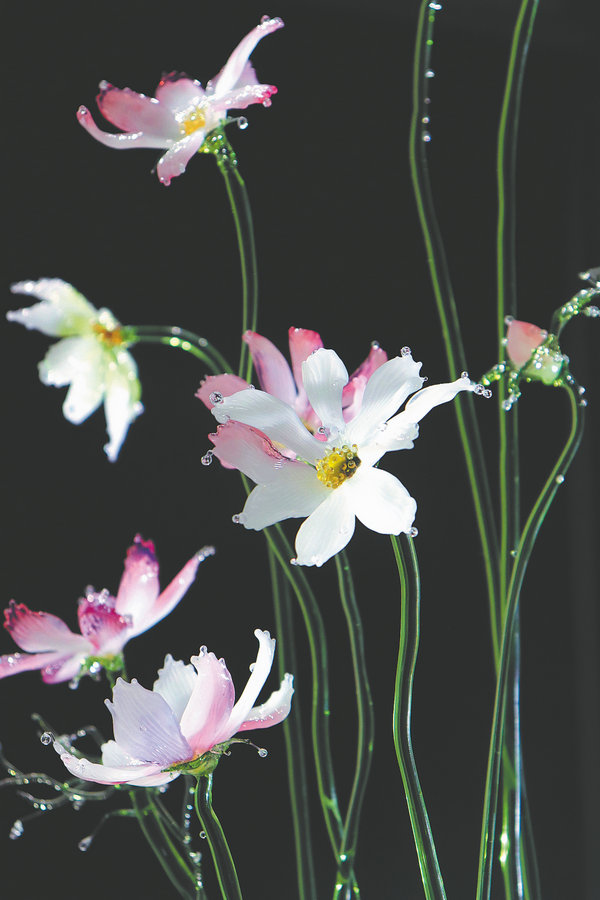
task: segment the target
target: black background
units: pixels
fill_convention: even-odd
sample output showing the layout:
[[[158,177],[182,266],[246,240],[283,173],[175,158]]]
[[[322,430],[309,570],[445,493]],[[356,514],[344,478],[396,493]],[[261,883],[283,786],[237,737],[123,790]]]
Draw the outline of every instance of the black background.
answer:
[[[108,0],[100,5],[22,3],[5,15],[4,180],[8,214],[5,310],[21,305],[7,293],[10,281],[55,276],[73,283],[97,306],[107,306],[125,323],[182,325],[206,336],[231,359],[238,353],[240,280],[232,223],[219,173],[211,158],[199,157],[166,190],[151,173],[155,151],[113,152],[90,139],[74,120],[79,103],[91,107],[101,78],[151,94],[163,71],[182,70],[204,82],[218,71],[237,42],[265,12],[285,18],[287,28],[261,42],[252,57],[261,79],[280,87],[271,109],[250,108],[248,130],[231,134],[253,203],[261,285],[259,329],[284,349],[289,324],[316,329],[353,369],[377,338],[392,356],[408,343],[432,383],[448,379],[409,179],[407,145],[416,3],[282,2],[268,11],[242,2],[173,4]],[[202,543],[215,543],[218,556],[202,565],[194,586],[172,616],[128,646],[128,671],[149,687],[166,651],[186,659],[203,643],[225,658],[239,686],[255,653],[254,627],[274,629],[263,538],[230,523],[244,498],[236,474],[200,464],[214,422],[193,394],[204,371],[193,358],[158,347],[136,348],[146,411],[132,427],[116,465],[105,461],[102,413],[76,428],[61,417],[62,392],[41,386],[34,368],[47,349],[47,338],[5,322],[2,333],[5,397],[2,595],[62,616],[76,628],[76,600],[87,584],[116,590],[126,549],[137,530],[156,541],[164,585]],[[546,900],[597,897],[599,696],[598,681],[598,324],[584,318],[570,326],[563,342],[575,375],[589,390],[589,426],[578,458],[548,517],[528,573],[523,600],[523,727],[529,788]],[[416,497],[424,596],[422,640],[414,698],[415,750],[449,898],[473,896],[493,684],[482,566],[452,408],[432,412],[412,453],[389,455],[385,462]],[[542,0],[525,83],[520,144],[518,253],[520,317],[547,327],[552,310],[578,290],[577,272],[599,263],[597,14],[592,0]],[[440,13],[434,49],[429,157],[473,377],[496,362],[494,315],[495,138],[515,3],[454,0]],[[378,722],[373,775],[366,801],[357,869],[365,899],[423,896],[389,729],[400,602],[389,542],[358,525],[350,550],[363,617]],[[12,821],[28,812],[25,803],[6,788],[0,795],[0,850],[3,896],[12,898],[129,896],[161,898],[173,893],[131,820],[106,825],[86,855],[76,849],[101,816],[100,806],[59,810],[27,824],[20,841],[7,840]],[[216,771],[214,802],[230,841],[245,896],[254,900],[295,897],[295,877],[281,728],[258,735],[269,757],[239,747]],[[22,769],[61,775],[60,761],[38,743],[29,713],[42,712],[58,732],[92,722],[110,734],[104,683],[48,687],[32,672],[1,683],[3,751]],[[351,774],[355,725],[351,675],[332,564],[309,573],[330,633],[332,683],[332,729],[341,798],[346,799]],[[530,386],[520,402],[524,506],[530,506],[567,433],[567,403],[559,392]],[[331,896],[334,870],[316,803],[313,830],[322,898]],[[493,473],[495,465],[496,401],[476,404]],[[297,697],[305,708],[311,691],[308,655],[300,619]],[[14,646],[6,634],[0,647],[6,653]]]

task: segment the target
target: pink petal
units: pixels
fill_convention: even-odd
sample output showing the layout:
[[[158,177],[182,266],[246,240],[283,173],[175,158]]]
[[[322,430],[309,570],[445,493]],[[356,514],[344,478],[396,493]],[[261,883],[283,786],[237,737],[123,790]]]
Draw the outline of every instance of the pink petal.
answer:
[[[233,51],[223,69],[212,81],[210,86],[215,96],[219,97],[231,90],[239,83],[249,57],[257,44],[263,37],[283,27],[284,23],[280,18],[265,19],[260,24],[247,34]]]
[[[184,173],[187,164],[195,153],[199,150],[204,140],[206,132],[202,129],[198,129],[189,135],[174,143],[166,153],[162,156],[157,165],[157,172],[160,182],[168,186],[173,177],[176,177]]]
[[[133,545],[128,549],[125,561],[125,566],[117,594],[115,608],[119,615],[130,617],[132,628],[137,629],[158,597],[160,588],[158,576],[159,568],[154,544],[151,540],[145,541],[139,534],[135,536]]]
[[[387,353],[378,346],[373,346],[367,358],[350,377],[348,384],[344,388],[342,394],[342,405],[344,420],[348,423],[357,415],[361,408],[363,395],[367,382],[375,370],[388,360]]]
[[[110,766],[92,762],[86,759],[74,756],[61,746],[59,742],[55,741],[53,747],[60,756],[63,763],[70,772],[78,778],[103,784],[137,783],[141,777],[147,778],[154,775],[159,776],[162,768],[156,764],[142,764],[127,766]],[[163,783],[162,777],[158,782],[153,781],[145,782],[150,784]]]
[[[309,403],[303,383],[302,372],[302,363],[314,352],[324,346],[320,336],[317,332],[291,326],[288,333],[290,354],[294,376],[298,391],[298,395],[295,407],[298,414],[311,430],[315,431],[321,423]]]
[[[231,395],[249,387],[248,383],[241,377],[233,374],[223,374],[214,376],[209,375],[201,382],[200,387],[195,395],[199,399],[210,409],[215,405],[210,399],[211,394],[219,394],[223,397]]]
[[[200,563],[210,556],[214,555],[215,551],[214,547],[206,546],[196,553],[186,564],[179,573],[151,605],[135,618],[132,635],[137,635],[149,629],[169,614],[178,604],[194,580]]]
[[[70,680],[79,675],[81,667],[90,651],[86,653],[75,653],[68,656],[63,656],[59,657],[55,653],[55,659],[43,667],[41,671],[42,679],[46,684],[54,684]]]
[[[44,653],[23,654],[18,652],[11,654],[0,656],[0,679],[5,677],[27,671],[38,670],[50,664],[62,659],[61,654],[51,651]]]
[[[216,433],[209,434],[209,438],[215,446],[214,454],[223,462],[241,471],[258,484],[264,484],[278,479],[283,467],[290,465],[306,468],[305,464],[291,460],[278,451],[265,434],[254,428],[235,421],[231,421],[219,426]]]
[[[171,110],[183,110],[198,103],[205,96],[205,92],[200,83],[187,77],[182,73],[172,72],[163,76],[155,92],[157,98],[163,107],[167,106]]]
[[[102,764],[105,768],[110,767],[120,767],[127,766],[131,772],[130,767],[140,767],[140,762],[131,757],[122,750],[116,742],[111,740],[102,745]],[[155,775],[132,778],[128,783],[135,784],[139,786],[157,786],[168,783],[178,777],[180,773],[176,772],[161,772]]]
[[[103,144],[114,149],[147,148],[164,149],[170,145],[173,139],[165,137],[160,137],[140,131],[132,133],[112,133],[101,130],[96,124],[92,117],[90,111],[84,106],[80,106],[77,112],[77,120],[91,136]]]
[[[507,330],[507,351],[509,358],[514,365],[521,369],[529,360],[534,350],[544,342],[548,336],[548,332],[533,324],[517,320],[512,320],[509,324]]]
[[[213,117],[220,119],[225,119],[228,109],[244,109],[253,104],[261,103],[266,106],[270,105],[270,97],[277,93],[277,89],[274,85],[260,84],[254,85],[246,85],[240,86],[219,96],[219,97],[211,102],[210,107]],[[215,128],[216,123],[211,126]]]
[[[128,132],[142,132],[146,135],[161,139],[164,147],[172,140],[177,140],[180,136],[179,128],[171,110],[157,99],[135,92],[128,88],[120,89],[106,82],[100,82],[100,92],[96,98],[97,105],[104,118],[123,131]]]
[[[296,400],[297,392],[293,376],[290,367],[282,353],[266,338],[252,331],[248,331],[242,336],[249,348],[260,386],[265,391],[294,406]]]
[[[79,625],[82,633],[93,645],[93,655],[100,656],[120,653],[131,634],[130,621],[117,613],[115,609],[115,600],[106,590],[98,593],[90,590],[85,597],[80,598],[78,605],[78,615]]]
[[[254,703],[264,684],[271,670],[275,649],[275,641],[268,632],[257,629],[253,633],[260,643],[257,657],[252,669],[250,677],[240,697],[232,710],[226,726],[226,732],[221,740],[231,736],[237,733],[250,714]]]
[[[279,689],[271,694],[266,702],[251,709],[245,720],[238,729],[239,732],[254,729],[266,728],[279,723],[285,719],[290,712],[292,696],[294,692],[293,685],[293,676],[286,673]]]
[[[234,688],[230,674],[226,667],[224,660],[217,660],[215,654],[207,652],[206,647],[202,647],[198,655],[190,659],[197,672],[196,683],[180,721],[181,731],[193,749],[194,756],[202,755],[222,739],[223,726],[228,722],[234,701]]]
[[[181,732],[177,719],[165,700],[159,694],[144,688],[134,679],[130,684],[118,677],[113,692],[113,701],[105,700],[106,704],[113,718],[115,740],[126,753],[142,762],[157,764],[161,769],[173,764],[191,759],[193,755],[191,748]]]
[[[12,599],[9,606],[5,611],[5,627],[21,649],[31,652],[52,650],[74,652],[80,655],[89,655],[92,645],[83,637],[72,632],[63,620],[49,613],[32,611],[24,604],[18,604]]]

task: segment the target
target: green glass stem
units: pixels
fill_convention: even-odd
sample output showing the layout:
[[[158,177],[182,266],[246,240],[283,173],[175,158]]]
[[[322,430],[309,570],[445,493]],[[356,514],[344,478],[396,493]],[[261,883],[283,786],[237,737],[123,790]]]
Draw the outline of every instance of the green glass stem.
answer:
[[[299,692],[297,685],[290,714],[283,722],[283,727],[286,750],[287,768],[296,861],[299,900],[313,900],[317,895],[314,867],[309,809],[309,796]],[[277,641],[277,654],[279,677],[283,678],[285,672],[297,672],[292,610],[289,584],[284,579],[272,549],[268,546],[269,567],[271,578]]]
[[[457,310],[444,247],[434,207],[426,153],[427,142],[423,140],[422,118],[428,116],[427,95],[429,84],[427,73],[430,69],[435,10],[430,0],[421,0],[415,43],[413,75],[413,96],[409,143],[410,171],[420,224],[426,248],[427,260],[451,378],[456,378],[460,372],[467,369]],[[498,539],[488,478],[472,396],[470,394],[456,400],[454,407],[474,504],[477,524],[483,555],[491,621],[496,619],[498,604]],[[497,631],[492,626],[492,640],[497,643]]]
[[[242,335],[248,330],[256,330],[258,310],[258,273],[252,214],[245,182],[240,174],[235,154],[224,133],[220,131],[218,152],[214,152],[218,167],[224,180],[233,218],[240,260],[242,287]],[[252,363],[246,343],[242,340],[238,373],[248,381],[251,381]]]
[[[212,857],[223,900],[242,900],[242,895],[233,859],[221,825],[212,807],[212,794],[213,774],[205,776],[198,777],[194,798],[195,809],[205,835]]]
[[[342,551],[335,558],[340,598],[347,624],[353,668],[357,708],[357,745],[354,777],[344,823],[344,834],[339,850],[339,865],[334,892],[334,900],[344,900],[348,897],[356,898],[360,896],[354,877],[353,868],[358,840],[361,813],[371,767],[374,741],[374,711],[366,663],[362,620],[356,598],[351,571],[346,553]]]
[[[393,732],[395,749],[403,783],[425,894],[426,900],[447,900],[427,811],[418,775],[412,746],[411,729],[412,690],[419,643],[420,625],[420,579],[417,559],[413,540],[405,535],[401,536],[402,542],[406,544],[406,553],[397,537],[392,534],[391,539],[401,584],[401,618],[399,648],[395,684],[393,716]]]
[[[521,589],[527,566],[540,528],[555,496],[575,455],[582,436],[584,421],[583,408],[576,388],[568,381],[564,386],[570,400],[571,418],[571,429],[565,446],[533,507],[524,527],[515,558],[508,590],[508,598],[494,706],[484,800],[476,900],[490,900],[499,783],[504,735],[505,712],[511,668],[512,651]]]
[[[123,329],[127,336],[127,341],[133,344],[148,343],[158,343],[188,352],[203,362],[214,374],[231,373],[232,369],[221,353],[204,338],[199,336],[192,332],[175,326],[127,326]]]
[[[141,830],[153,853],[179,896],[188,900],[206,900],[206,895],[198,876],[197,867],[192,867],[185,859],[183,853],[179,851],[161,816],[160,812],[152,797],[152,789],[144,791],[138,790],[129,791],[130,801]]]

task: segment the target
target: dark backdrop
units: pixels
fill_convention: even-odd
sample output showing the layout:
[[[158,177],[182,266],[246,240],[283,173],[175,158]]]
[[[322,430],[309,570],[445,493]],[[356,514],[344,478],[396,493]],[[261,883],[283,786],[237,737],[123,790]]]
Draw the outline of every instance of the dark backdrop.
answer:
[[[154,151],[115,153],[94,142],[74,121],[78,104],[91,106],[101,78],[151,94],[162,72],[178,68],[204,82],[218,71],[232,47],[267,12],[284,17],[287,28],[263,41],[252,56],[262,80],[279,85],[271,110],[249,109],[250,128],[232,136],[253,203],[261,282],[260,330],[284,348],[289,324],[317,329],[353,368],[377,338],[392,355],[408,343],[433,384],[448,377],[408,175],[407,142],[415,3],[282,2],[270,10],[240,2],[178,4],[105,0],[102,5],[24,2],[5,14],[6,65],[4,169],[8,229],[4,309],[17,307],[9,282],[55,275],[73,283],[97,306],[108,305],[123,322],[178,324],[206,335],[232,359],[239,341],[239,270],[231,222],[219,173],[211,158],[199,158],[166,190],[151,173]],[[128,648],[129,672],[149,687],[166,651],[186,659],[203,643],[225,657],[239,685],[255,652],[254,627],[274,628],[263,539],[230,523],[243,502],[237,475],[199,465],[213,421],[193,394],[204,371],[192,357],[153,347],[136,348],[146,412],[133,426],[115,466],[105,460],[103,414],[75,428],[61,416],[62,392],[39,384],[35,367],[49,343],[43,336],[6,323],[2,326],[5,397],[2,596],[62,615],[75,628],[76,600],[87,583],[116,590],[126,548],[137,531],[156,540],[164,584],[199,546],[212,541],[218,550],[174,614]],[[523,606],[523,713],[528,781],[546,900],[598,897],[600,889],[594,855],[599,838],[597,544],[598,324],[582,319],[564,334],[574,374],[589,389],[589,425],[583,447],[546,523],[527,576]],[[418,500],[418,546],[423,572],[423,627],[414,703],[414,746],[450,898],[473,896],[483,784],[493,689],[483,572],[452,409],[447,406],[424,421],[416,450],[385,460]],[[579,289],[576,273],[599,262],[597,14],[593,0],[542,0],[525,85],[520,146],[518,256],[521,317],[546,326],[553,309]],[[463,325],[471,375],[477,376],[495,362],[494,288],[495,136],[515,3],[454,1],[440,13],[434,50],[429,157]],[[377,717],[376,747],[357,867],[365,898],[420,898],[418,870],[391,740],[390,721],[399,611],[397,579],[388,541],[358,526],[350,548],[364,621]],[[11,791],[0,794],[0,846],[3,896],[12,898],[128,896],[135,877],[140,896],[159,900],[171,890],[131,821],[107,824],[86,856],[75,849],[101,816],[99,806],[60,810],[28,824],[20,841],[8,842],[9,826],[28,809]],[[272,900],[296,896],[281,729],[262,733],[268,759],[238,747],[216,774],[215,805],[229,836],[246,898]],[[21,768],[61,774],[59,761],[39,744],[28,714],[37,709],[61,732],[91,721],[110,734],[104,684],[46,687],[33,672],[1,683],[3,749]],[[355,725],[351,681],[332,563],[309,573],[332,638],[332,731],[342,799],[348,795]],[[559,393],[530,386],[520,402],[525,500],[531,503],[567,434],[567,404]],[[325,898],[335,875],[317,808],[313,832]],[[492,466],[496,435],[495,401],[476,404]],[[309,699],[310,677],[303,627],[298,619],[298,698]],[[13,649],[6,633],[0,651]]]

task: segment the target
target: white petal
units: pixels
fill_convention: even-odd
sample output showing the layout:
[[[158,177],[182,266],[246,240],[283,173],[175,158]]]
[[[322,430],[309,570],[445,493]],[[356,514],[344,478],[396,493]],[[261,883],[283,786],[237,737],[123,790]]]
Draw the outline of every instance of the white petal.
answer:
[[[360,449],[362,443],[368,443],[375,438],[380,428],[397,410],[411,393],[420,388],[424,379],[418,375],[421,364],[414,362],[410,356],[396,357],[386,362],[375,371],[368,380],[363,397],[361,409],[357,416],[346,426],[346,436],[350,442],[357,443]]]
[[[408,533],[413,523],[416,512],[416,502],[397,478],[389,473],[380,469],[367,468],[360,471],[346,485],[356,515],[365,526],[378,533],[391,534]]]
[[[402,413],[392,419],[389,424],[399,421],[404,426],[408,423],[417,423],[432,409],[437,406],[450,401],[461,391],[473,391],[475,386],[468,377],[462,377],[452,382],[433,385],[423,389],[411,397]]]
[[[292,696],[294,692],[292,675],[286,673],[279,689],[271,694],[267,701],[260,705],[252,708],[238,731],[269,727],[279,723],[285,719],[290,712]]]
[[[158,677],[153,684],[153,691],[163,697],[173,712],[179,722],[190,698],[196,682],[197,676],[194,667],[190,664],[185,664],[180,660],[175,660],[169,653],[165,658],[164,667],[158,670]]]
[[[258,530],[288,518],[303,517],[310,515],[327,496],[330,490],[319,482],[314,469],[303,463],[297,463],[294,468],[290,467],[281,470],[281,477],[267,484],[256,486],[249,496],[238,521],[248,529]]]
[[[145,689],[134,680],[129,684],[118,677],[113,693],[113,703],[109,699],[105,701],[113,718],[115,740],[125,752],[142,761],[156,763],[162,768],[191,758],[192,754],[191,748],[181,733],[177,719],[164,698],[157,693]]]
[[[115,741],[109,741],[102,745],[102,763],[104,767],[128,767],[145,765],[134,759],[122,750]],[[156,774],[143,777],[136,777],[131,779],[127,783],[135,784],[141,786],[156,786],[168,783],[178,776],[180,772],[160,772]]]
[[[84,333],[96,319],[98,312],[73,286],[59,279],[42,279],[37,281],[24,281],[12,285],[10,290],[14,293],[34,297],[42,301],[28,308],[7,312],[7,318],[11,321],[16,321],[30,329],[35,329],[51,336],[64,336]]]
[[[60,745],[58,741],[55,741],[53,747],[60,756],[63,763],[70,772],[78,778],[103,784],[109,784],[134,783],[141,778],[147,778],[160,775],[161,767],[156,764],[143,764],[127,766],[109,766],[98,763],[94,763],[84,758],[75,757]],[[153,781],[149,783],[158,783]]]
[[[314,463],[323,453],[323,444],[312,436],[291,407],[279,399],[259,390],[247,389],[226,397],[211,410],[218,422],[224,423],[231,419],[254,427],[265,433],[271,441],[291,450],[299,457]]]
[[[302,374],[303,384],[310,403],[323,424],[328,428],[343,431],[345,427],[345,423],[342,413],[342,394],[344,386],[348,383],[349,376],[346,368],[339,356],[332,350],[324,349],[318,349],[305,360],[302,365]]]
[[[355,515],[346,491],[347,483],[335,489],[329,489],[329,495],[306,520],[297,533],[295,544],[298,564],[320,566],[347,545],[353,535],[355,524]]]
[[[137,366],[128,351],[120,350],[117,362],[110,361],[106,377],[105,412],[109,441],[104,448],[110,462],[115,461],[128,430],[130,423],[144,410],[140,400],[141,388],[137,375]]]
[[[270,637],[270,632],[257,629],[253,632],[259,642],[258,654],[249,679],[239,699],[233,708],[226,727],[227,736],[233,736],[240,728],[249,715],[254,703],[260,692],[271,670],[275,649],[275,640]]]

